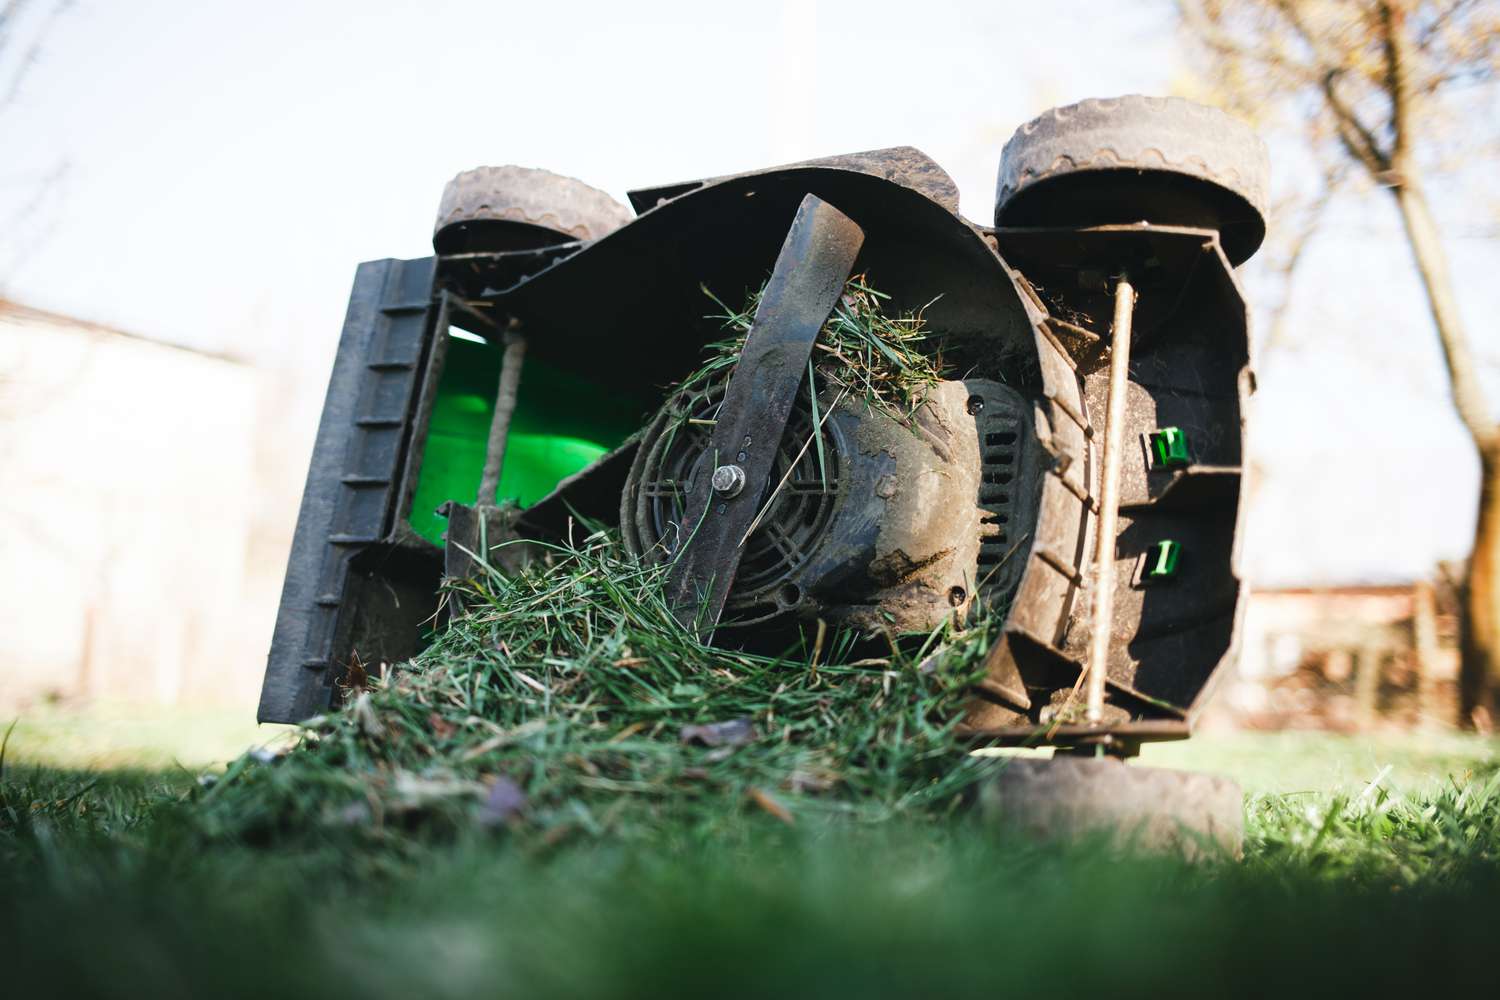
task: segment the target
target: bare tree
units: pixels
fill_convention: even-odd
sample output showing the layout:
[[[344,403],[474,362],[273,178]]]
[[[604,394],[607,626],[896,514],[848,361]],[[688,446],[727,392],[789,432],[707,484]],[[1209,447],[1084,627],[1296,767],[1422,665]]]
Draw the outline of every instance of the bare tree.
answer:
[[[1274,105],[1298,123],[1303,136],[1326,164],[1341,163],[1393,197],[1446,361],[1454,407],[1477,448],[1482,475],[1479,511],[1465,589],[1463,639],[1463,724],[1470,724],[1485,689],[1500,695],[1500,424],[1482,390],[1473,353],[1458,307],[1445,251],[1424,181],[1429,167],[1447,152],[1448,135],[1458,135],[1472,156],[1481,141],[1474,108],[1484,106],[1500,68],[1500,6],[1488,0],[1176,0],[1184,26],[1206,56],[1228,102],[1262,112]],[[1468,110],[1471,118],[1460,127],[1445,131],[1444,123]]]
[[[40,62],[45,43],[58,21],[73,5],[72,0],[0,0],[0,126],[4,126],[5,113],[20,101],[24,85]],[[0,173],[0,184],[23,189],[24,197],[18,206],[0,218],[0,229],[12,244],[5,259],[0,261],[0,292],[6,277],[19,261],[35,251],[46,236],[43,215],[48,206],[55,203],[65,182],[70,165],[64,160],[34,176],[7,177]],[[4,128],[0,127],[0,145],[3,145]]]
[[[0,68],[0,106],[1,110],[16,100],[26,79],[39,61],[43,48],[43,42],[58,19],[73,6],[73,0],[50,0],[39,5],[35,0],[5,0],[0,5]],[[36,22],[30,32],[26,31],[28,15]]]

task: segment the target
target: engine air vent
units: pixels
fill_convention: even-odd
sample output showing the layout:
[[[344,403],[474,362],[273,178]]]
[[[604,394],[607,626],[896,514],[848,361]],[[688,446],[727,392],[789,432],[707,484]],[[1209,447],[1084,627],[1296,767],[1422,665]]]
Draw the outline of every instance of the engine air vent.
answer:
[[[978,578],[980,597],[992,607],[1009,602],[1024,570],[1035,520],[1036,450],[1030,423],[1030,405],[1019,392],[1001,383],[972,378],[965,383],[971,394],[969,409],[974,415],[980,448],[981,470],[978,504],[981,509]]]

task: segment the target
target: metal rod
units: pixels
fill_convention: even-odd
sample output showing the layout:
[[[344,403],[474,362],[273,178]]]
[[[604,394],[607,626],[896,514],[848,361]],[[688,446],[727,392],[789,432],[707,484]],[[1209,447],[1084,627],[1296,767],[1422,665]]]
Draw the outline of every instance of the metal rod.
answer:
[[[1107,664],[1111,638],[1115,581],[1115,545],[1117,537],[1126,394],[1135,293],[1127,275],[1121,275],[1116,286],[1102,477],[1096,535],[1096,567],[1087,690],[1087,720],[1092,726],[1102,722]]]
[[[481,506],[491,506],[495,504],[511,420],[516,407],[526,343],[513,324],[504,334],[505,345],[494,410],[487,443],[485,463],[476,503]]]

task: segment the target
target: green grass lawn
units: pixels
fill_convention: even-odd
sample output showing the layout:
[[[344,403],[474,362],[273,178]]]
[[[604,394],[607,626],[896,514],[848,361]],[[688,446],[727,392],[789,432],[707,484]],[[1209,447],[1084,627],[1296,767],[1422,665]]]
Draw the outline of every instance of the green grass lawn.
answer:
[[[1099,844],[1039,845],[1004,837],[967,814],[867,823],[796,808],[791,826],[748,804],[713,825],[666,822],[650,836],[622,839],[579,832],[555,842],[476,828],[432,837],[420,829],[330,831],[270,845],[203,837],[196,819],[204,793],[190,768],[162,768],[145,719],[124,751],[95,743],[88,760],[151,764],[151,770],[69,768],[62,728],[54,741],[14,738],[0,786],[0,945],[7,995],[456,997],[463,996],[1000,996],[1039,989],[1070,997],[1092,989],[1112,996],[1313,994],[1493,988],[1493,911],[1500,894],[1500,789],[1493,743],[1456,737],[1353,737],[1307,734],[1226,735],[1148,749],[1141,764],[1215,769],[1236,776],[1250,790],[1245,858],[1192,865],[1168,858],[1114,856]]]
[[[40,703],[0,714],[0,733],[14,722],[7,749],[9,760],[69,769],[100,770],[125,768],[163,770],[181,767],[195,770],[225,763],[253,746],[281,746],[294,737],[295,727],[255,724],[253,707],[164,707],[155,705],[105,701],[80,705]]]
[[[1437,786],[1500,766],[1500,741],[1485,740],[1448,731],[1346,735],[1304,732],[1228,732],[1206,733],[1186,741],[1146,745],[1139,762],[1152,766],[1211,772],[1233,776],[1249,794],[1331,793],[1360,794],[1377,779],[1382,788],[1415,793],[1428,792]]]

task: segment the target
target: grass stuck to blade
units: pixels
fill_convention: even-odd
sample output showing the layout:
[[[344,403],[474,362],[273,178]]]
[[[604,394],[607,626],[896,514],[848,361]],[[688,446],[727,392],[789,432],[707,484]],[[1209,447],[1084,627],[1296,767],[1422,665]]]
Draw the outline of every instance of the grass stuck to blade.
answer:
[[[571,832],[637,834],[667,820],[712,826],[724,814],[751,808],[791,823],[805,809],[871,819],[946,808],[987,764],[958,753],[953,728],[992,637],[988,623],[960,631],[945,627],[910,650],[892,642],[886,656],[841,663],[848,645],[831,640],[818,658],[801,646],[779,658],[704,646],[674,618],[661,593],[666,568],[629,559],[613,532],[598,531],[572,547],[556,545],[519,574],[492,573],[457,592],[465,610],[422,656],[347,693],[345,707],[308,723],[305,743],[284,757],[242,757],[201,798],[203,817],[211,830],[235,835],[272,835],[339,826],[403,834],[413,829],[490,824],[554,839]]]
[[[925,391],[950,375],[937,339],[926,326],[922,310],[890,313],[889,296],[871,287],[863,274],[849,278],[839,301],[814,342],[808,387],[816,424],[820,397],[847,398],[903,422],[911,419]],[[709,360],[683,384],[690,385],[725,378],[738,360],[764,293],[764,288],[752,294],[742,310],[731,309],[706,287],[702,290],[723,311],[711,318],[721,321],[730,336],[705,348]]]

